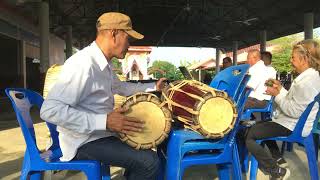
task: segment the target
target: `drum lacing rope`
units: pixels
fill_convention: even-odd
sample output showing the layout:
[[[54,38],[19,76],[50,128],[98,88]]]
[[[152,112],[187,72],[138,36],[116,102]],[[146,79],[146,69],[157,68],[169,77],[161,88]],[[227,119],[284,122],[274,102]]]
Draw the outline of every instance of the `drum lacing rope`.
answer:
[[[174,87],[168,89],[168,91],[171,90],[169,94],[169,97],[166,96],[164,92],[163,95],[164,97],[168,103],[168,106],[171,111],[172,111],[172,105],[177,106],[175,107],[179,107],[186,110],[188,112],[192,114],[197,115],[199,114],[199,111],[195,111],[191,108],[185,107],[171,100],[173,96],[175,91],[177,91],[181,92],[180,90],[177,90],[188,83],[188,81],[184,81],[178,84],[179,85],[174,86],[170,83],[171,84],[169,85]],[[182,92],[184,93],[188,95],[190,93]],[[197,98],[198,100],[198,97]]]
[[[182,122],[183,122],[188,125],[192,126],[193,125],[193,121],[179,116],[178,115],[177,119]]]

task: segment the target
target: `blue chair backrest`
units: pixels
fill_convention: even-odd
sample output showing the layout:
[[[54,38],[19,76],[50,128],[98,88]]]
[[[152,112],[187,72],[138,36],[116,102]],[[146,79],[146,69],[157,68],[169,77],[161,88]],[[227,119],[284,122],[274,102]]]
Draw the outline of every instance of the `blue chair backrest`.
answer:
[[[39,154],[39,150],[36,143],[36,138],[32,119],[30,115],[30,109],[35,105],[40,111],[43,101],[43,99],[41,95],[33,91],[21,88],[7,88],[5,91],[7,96],[9,97],[11,101],[24,137],[26,143],[27,149],[29,152],[31,159],[41,159]],[[61,156],[61,152],[59,144],[58,136],[58,132],[56,130],[56,126],[50,123],[46,122],[52,139],[52,146],[48,149],[56,152],[55,156]]]
[[[314,124],[318,124],[318,122],[316,120],[319,119],[320,115],[320,109],[319,111],[320,105],[320,92],[314,99],[314,101],[310,103],[300,117],[293,131],[292,136],[299,137],[300,137],[302,136],[302,132],[305,124],[312,109],[317,102],[318,104],[318,109],[317,113]]]
[[[241,103],[243,100],[244,96],[247,92],[247,84],[251,77],[251,76],[247,74],[243,79],[241,83],[237,94],[234,99],[237,104]],[[250,92],[252,90],[251,88]]]
[[[248,64],[244,64],[242,65],[232,66],[225,69],[217,74],[211,82],[209,86],[217,89],[226,91],[230,97],[234,100],[239,96],[239,88],[250,66]]]

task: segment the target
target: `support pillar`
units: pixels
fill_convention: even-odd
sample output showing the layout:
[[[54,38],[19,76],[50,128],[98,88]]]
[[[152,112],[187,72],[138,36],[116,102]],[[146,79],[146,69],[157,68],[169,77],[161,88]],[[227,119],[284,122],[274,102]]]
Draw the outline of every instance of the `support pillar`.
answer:
[[[47,2],[40,2],[39,13],[39,18],[40,36],[40,71],[41,73],[45,73],[47,70],[49,66],[49,34],[50,36],[49,29],[49,6]]]
[[[26,53],[25,42],[26,41],[22,40],[21,39],[20,44],[21,50],[20,48],[21,53],[21,57],[20,61],[22,64],[22,70],[23,86],[25,88],[27,88],[27,80],[26,75],[27,77],[26,62]]]
[[[216,48],[216,73],[217,75],[220,71],[220,49],[218,48]]]
[[[68,26],[67,27],[67,35],[65,43],[66,41],[66,59],[67,59],[72,56],[72,26],[70,25]]]
[[[313,31],[314,19],[314,15],[311,11],[310,13],[305,13],[304,16],[304,38],[307,39],[313,39]]]
[[[233,41],[233,65],[237,65],[237,57],[238,45],[238,41]]]
[[[265,30],[261,30],[260,33],[260,52],[262,52],[266,51],[266,45],[267,35],[267,31]]]

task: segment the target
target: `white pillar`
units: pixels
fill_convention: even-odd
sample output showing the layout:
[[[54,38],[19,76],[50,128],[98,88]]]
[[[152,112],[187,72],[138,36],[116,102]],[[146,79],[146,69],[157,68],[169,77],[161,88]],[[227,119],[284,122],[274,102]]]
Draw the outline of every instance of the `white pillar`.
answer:
[[[67,59],[72,56],[72,26],[70,25],[68,26],[67,27],[67,35],[65,43],[66,41],[66,57]]]
[[[266,46],[267,32],[266,30],[261,30],[260,33],[260,52],[266,51]]]
[[[40,2],[39,13],[39,18],[40,36],[40,71],[41,73],[45,73],[47,70],[49,66],[49,34],[50,36],[49,29],[49,6],[47,2]]]
[[[313,32],[314,18],[314,14],[312,13],[305,13],[304,16],[304,35],[305,39],[313,39]]]
[[[216,48],[216,74],[218,74],[220,70],[220,52],[219,48]]]
[[[238,41],[233,41],[233,65],[237,65],[237,57],[238,45]]]

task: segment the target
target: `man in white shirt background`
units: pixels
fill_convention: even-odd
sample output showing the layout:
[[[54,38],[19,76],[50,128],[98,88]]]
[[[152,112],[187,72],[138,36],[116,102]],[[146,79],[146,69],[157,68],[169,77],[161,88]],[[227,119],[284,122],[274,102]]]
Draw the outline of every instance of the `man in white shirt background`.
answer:
[[[247,58],[247,62],[250,66],[249,71],[250,79],[248,82],[247,86],[251,88],[252,88],[252,92],[251,92],[245,105],[244,109],[257,108],[264,108],[267,104],[267,103],[271,98],[271,96],[266,94],[265,93],[266,88],[265,83],[269,78],[271,78],[268,74],[267,68],[264,63],[261,59],[260,51],[256,49],[253,49],[248,52]],[[274,80],[277,77],[273,76]]]
[[[262,52],[261,53],[261,58],[267,68],[267,71],[270,76],[270,78],[275,79],[277,72],[274,68],[273,66],[272,68],[272,54],[270,52],[266,51]]]
[[[114,94],[118,94],[124,96],[128,96],[138,92],[160,90],[163,88],[163,78],[155,83],[130,83],[120,81],[113,71],[111,59],[115,57],[119,59],[123,59],[129,48],[129,38],[136,39],[142,39],[143,35],[133,30],[130,18],[126,15],[114,12],[110,12],[100,16],[96,23],[97,33],[96,40],[90,45],[75,54],[66,60],[61,71],[60,76],[56,83],[49,93],[41,108],[41,118],[52,123],[57,125],[61,150],[63,155],[60,159],[63,161],[68,161],[74,159],[82,160],[86,159],[93,160],[98,160],[104,163],[115,166],[126,168],[126,176],[128,180],[152,180],[156,178],[159,167],[159,160],[157,154],[151,150],[136,150],[120,140],[117,133],[131,134],[142,131],[143,127],[143,122],[138,119],[127,117],[122,114],[126,109],[119,109],[113,110],[114,106]]]

